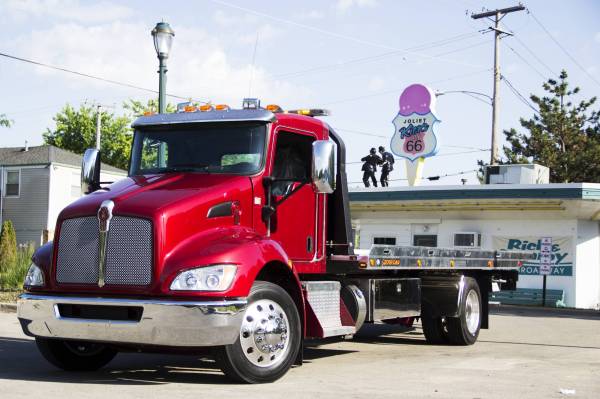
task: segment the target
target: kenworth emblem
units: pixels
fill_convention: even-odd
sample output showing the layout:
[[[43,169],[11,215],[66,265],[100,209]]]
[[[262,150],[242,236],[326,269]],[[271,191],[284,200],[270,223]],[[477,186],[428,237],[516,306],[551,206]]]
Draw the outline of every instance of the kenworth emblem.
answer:
[[[114,202],[110,200],[104,200],[102,203],[98,211],[97,216],[99,223],[99,249],[98,253],[99,255],[98,262],[99,260],[98,268],[99,266],[98,275],[98,286],[102,288],[105,284],[105,275],[106,255],[107,241],[110,224],[112,217],[112,211],[114,206]]]

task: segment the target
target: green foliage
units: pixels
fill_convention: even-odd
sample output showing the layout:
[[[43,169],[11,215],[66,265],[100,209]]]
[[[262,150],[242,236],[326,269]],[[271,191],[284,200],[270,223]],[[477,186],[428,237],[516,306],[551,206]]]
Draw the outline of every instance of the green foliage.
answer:
[[[16,262],[17,257],[16,234],[12,223],[9,219],[3,222],[1,231],[0,232],[0,273],[8,271],[11,266]]]
[[[7,118],[5,114],[0,114],[0,127],[11,127],[13,123],[13,121]]]
[[[146,103],[131,99],[122,104],[126,115],[118,116],[105,111],[101,112],[101,143],[102,161],[110,165],[123,169],[127,169],[131,149],[132,133],[130,126],[134,119],[142,115],[146,112],[157,112],[157,100],[151,99]],[[82,155],[86,149],[95,147],[97,109],[95,105],[81,105],[77,110],[68,104],[53,118],[55,126],[52,130],[48,129],[43,135],[45,143]],[[173,112],[177,109],[171,104],[167,104],[167,112]]]
[[[16,252],[16,256],[14,262],[8,266],[6,270],[0,273],[0,290],[14,290],[22,288],[24,279],[31,264],[31,258],[34,252],[34,245],[30,243],[19,247]]]
[[[551,182],[600,182],[600,112],[589,109],[596,101],[596,97],[574,103],[573,97],[579,93],[579,87],[569,88],[567,71],[562,70],[558,80],[550,79],[542,85],[546,93],[542,98],[532,94],[530,98],[540,112],[529,119],[520,118],[520,124],[528,132],[519,134],[514,128],[504,132],[508,145],[503,148],[506,158],[505,163],[536,163],[549,167]]]
[[[132,118],[143,116],[145,112],[158,113],[158,100],[154,99],[149,99],[146,103],[136,100],[130,99],[123,103],[123,108],[129,113]],[[166,103],[166,113],[172,113],[176,111],[176,107],[170,103]]]
[[[95,147],[97,107],[84,104],[77,110],[67,104],[53,119],[56,125],[53,130],[48,129],[43,135],[45,143],[77,153],[82,154],[86,149]],[[127,169],[132,137],[130,127],[131,120],[125,116],[119,116],[106,112],[101,112],[101,141],[102,161],[113,166],[123,169]]]

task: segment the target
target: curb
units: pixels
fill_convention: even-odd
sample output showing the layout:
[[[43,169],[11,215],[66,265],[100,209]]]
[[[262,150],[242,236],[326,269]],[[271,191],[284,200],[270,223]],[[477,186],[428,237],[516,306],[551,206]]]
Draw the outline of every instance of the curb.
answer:
[[[600,318],[600,310],[571,308],[559,308],[535,306],[519,305],[509,305],[496,302],[489,302],[489,310],[494,310],[500,313],[504,310],[507,311],[527,311],[550,314],[567,315],[571,315],[575,316],[580,315],[594,316]]]
[[[17,309],[17,307],[16,303],[0,303],[0,312],[7,313],[16,313]]]

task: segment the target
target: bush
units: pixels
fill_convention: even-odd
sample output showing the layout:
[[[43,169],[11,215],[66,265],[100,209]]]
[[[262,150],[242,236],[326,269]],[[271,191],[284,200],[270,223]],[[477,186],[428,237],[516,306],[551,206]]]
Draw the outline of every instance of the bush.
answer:
[[[13,264],[9,265],[6,271],[0,272],[0,290],[17,290],[23,288],[23,282],[31,264],[31,257],[35,249],[32,243],[25,245],[20,245],[16,252],[15,260]]]
[[[3,222],[1,231],[0,232],[0,273],[8,272],[8,269],[14,265],[17,259],[17,255],[16,234],[12,223],[9,219]]]

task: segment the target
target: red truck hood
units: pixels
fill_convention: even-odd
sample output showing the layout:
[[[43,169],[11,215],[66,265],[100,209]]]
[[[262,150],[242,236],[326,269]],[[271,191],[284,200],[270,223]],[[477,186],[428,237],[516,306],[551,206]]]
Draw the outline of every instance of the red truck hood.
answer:
[[[240,226],[252,227],[252,183],[250,177],[226,175],[185,173],[173,173],[164,175],[153,175],[129,177],[109,186],[107,190],[101,190],[81,198],[62,211],[57,222],[55,242],[60,246],[60,227],[63,220],[72,218],[96,215],[103,201],[110,200],[114,201],[113,215],[134,217],[152,220],[153,232],[154,285],[158,283],[165,261],[180,243],[193,236],[210,229],[218,229],[234,226],[234,216],[208,217],[208,210],[215,205],[238,200],[241,211]],[[157,290],[156,286],[136,289],[124,287],[111,289],[104,288],[102,292],[147,293]],[[67,285],[60,288],[70,291],[79,291],[84,287]],[[87,286],[85,292],[98,291],[97,287]],[[56,260],[57,245],[55,245],[54,259]]]
[[[59,216],[59,222],[64,219],[82,216],[95,215],[103,201],[112,200],[115,204],[114,215],[126,215],[147,218],[153,218],[157,215],[165,212],[180,211],[201,206],[216,200],[226,201],[246,190],[251,189],[251,184],[249,178],[242,176],[178,173],[152,175],[128,177],[110,185],[107,190],[100,190],[79,199],[64,209]]]

